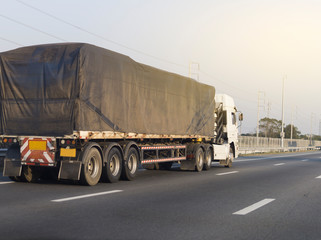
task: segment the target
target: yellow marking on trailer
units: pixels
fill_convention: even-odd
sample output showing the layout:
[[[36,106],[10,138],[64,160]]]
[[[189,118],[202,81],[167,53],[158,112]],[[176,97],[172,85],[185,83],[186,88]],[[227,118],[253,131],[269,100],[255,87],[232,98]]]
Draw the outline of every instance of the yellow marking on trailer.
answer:
[[[43,140],[29,140],[29,150],[37,150],[46,151],[47,141]]]
[[[72,149],[62,148],[60,150],[60,156],[63,157],[76,157],[76,149]]]

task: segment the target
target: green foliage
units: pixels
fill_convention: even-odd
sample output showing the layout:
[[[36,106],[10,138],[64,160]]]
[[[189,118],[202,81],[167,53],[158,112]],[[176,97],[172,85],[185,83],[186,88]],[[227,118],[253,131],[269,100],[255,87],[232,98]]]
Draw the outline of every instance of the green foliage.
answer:
[[[259,135],[263,137],[276,138],[280,138],[281,129],[282,125],[282,122],[283,121],[272,118],[263,118],[259,121],[259,125],[260,131]],[[301,134],[297,127],[293,126],[293,133],[292,138],[294,139],[298,139],[302,137],[300,134]],[[284,129],[285,134],[285,138],[290,138],[291,136],[291,124],[288,124]]]
[[[293,125],[292,132],[292,138],[295,139],[299,139],[300,137],[301,132],[298,129],[298,128]],[[291,138],[291,124],[288,124],[285,128],[284,130],[285,134],[285,138]]]
[[[278,138],[280,137],[281,129],[281,121],[276,119],[270,118],[262,118],[259,122],[260,136],[265,137],[274,138]]]

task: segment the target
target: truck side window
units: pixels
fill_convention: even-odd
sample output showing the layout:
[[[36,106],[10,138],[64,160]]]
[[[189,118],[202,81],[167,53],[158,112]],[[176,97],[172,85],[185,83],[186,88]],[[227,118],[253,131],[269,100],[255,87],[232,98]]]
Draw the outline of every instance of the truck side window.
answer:
[[[231,114],[232,116],[231,115],[232,119],[232,124],[235,125],[236,125],[236,117],[235,113],[232,112]]]

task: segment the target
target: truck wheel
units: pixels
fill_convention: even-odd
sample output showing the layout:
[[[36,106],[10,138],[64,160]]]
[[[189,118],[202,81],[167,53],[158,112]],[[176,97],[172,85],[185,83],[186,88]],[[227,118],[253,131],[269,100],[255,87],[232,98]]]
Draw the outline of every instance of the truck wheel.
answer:
[[[228,159],[226,160],[226,164],[224,166],[228,168],[232,167],[232,163],[234,159],[234,152],[232,148],[230,147]]]
[[[200,172],[202,171],[204,162],[204,153],[203,149],[199,146],[198,145],[195,155],[195,162],[196,166],[195,167],[195,171]]]
[[[143,164],[141,165],[144,169],[149,170],[159,170],[159,167],[158,163],[155,163],[151,164]]]
[[[9,179],[16,182],[26,182],[26,179],[22,176],[9,176]]]
[[[32,183],[30,182],[35,182],[39,179],[41,175],[41,171],[35,167],[29,166],[23,166],[22,171],[22,176],[24,177],[21,177],[27,181],[27,182]]]
[[[84,155],[85,159],[82,159],[83,163],[83,165],[81,171],[81,178],[80,180],[82,184],[91,186],[96,185],[99,181],[101,176],[102,170],[102,160],[101,155],[98,149],[94,147],[91,147],[88,152],[88,153]]]
[[[209,146],[206,148],[205,155],[205,160],[203,168],[203,170],[209,170],[211,168],[212,156],[212,150]]]
[[[103,177],[105,181],[112,183],[118,182],[121,174],[122,164],[122,157],[121,153],[118,148],[114,147],[109,152],[107,156],[107,161],[106,165],[103,169]]]
[[[139,162],[138,154],[137,150],[134,148],[130,148],[127,155],[127,158],[124,162],[123,160],[122,178],[125,180],[129,180],[129,181],[133,180],[137,173],[138,167],[138,160]]]

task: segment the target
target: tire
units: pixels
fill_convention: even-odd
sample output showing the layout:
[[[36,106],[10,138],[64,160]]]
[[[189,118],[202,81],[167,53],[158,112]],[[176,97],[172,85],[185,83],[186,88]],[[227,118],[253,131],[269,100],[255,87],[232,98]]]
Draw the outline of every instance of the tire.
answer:
[[[232,167],[233,159],[234,161],[234,152],[232,147],[230,147],[229,151],[229,155],[227,161],[226,159],[226,164],[224,166],[228,168]]]
[[[158,163],[155,163],[151,164],[143,164],[141,165],[144,169],[149,170],[159,170],[159,167]]]
[[[26,182],[25,178],[21,176],[9,176],[9,179],[16,182]]]
[[[139,161],[138,153],[136,149],[132,147],[133,148],[130,148],[127,155],[127,159],[124,161],[123,162],[122,175],[122,179],[130,181],[132,181],[135,177],[137,173]]]
[[[40,178],[41,174],[41,169],[31,166],[23,166],[22,171],[22,178],[26,180],[26,181],[30,183],[35,182]]]
[[[204,163],[203,170],[209,170],[211,167],[211,163],[213,159],[212,158],[213,154],[212,156],[212,149],[209,145],[206,149],[204,156]]]
[[[202,171],[204,162],[204,152],[201,146],[198,146],[196,149],[196,151],[194,155],[195,157],[195,171],[200,172]]]
[[[123,160],[122,159],[122,155],[119,149],[115,147],[108,152],[107,158],[106,156],[107,161],[106,164],[103,169],[103,177],[104,181],[111,183],[115,183],[115,182],[119,181],[121,175],[122,169],[122,164]]]
[[[165,162],[161,163],[157,163],[159,164],[159,169],[162,170],[170,170],[172,166],[173,162]]]
[[[96,147],[91,147],[88,151],[88,153],[84,153],[82,161],[83,163],[81,171],[81,175],[80,182],[84,185],[94,186],[98,183],[101,177],[102,171],[102,159],[101,155],[99,151]]]

